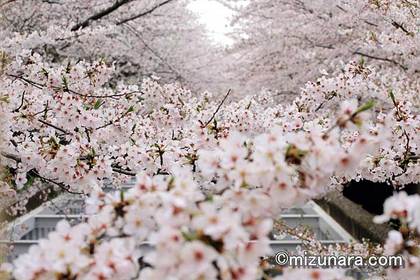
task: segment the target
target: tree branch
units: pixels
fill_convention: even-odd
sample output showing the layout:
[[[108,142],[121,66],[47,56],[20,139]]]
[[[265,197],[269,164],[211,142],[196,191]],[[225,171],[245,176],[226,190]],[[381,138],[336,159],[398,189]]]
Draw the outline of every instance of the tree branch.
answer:
[[[22,160],[17,156],[13,154],[4,152],[1,152],[1,155],[6,158],[16,161],[18,163]]]
[[[216,110],[211,117],[206,123],[201,126],[203,128],[207,127],[212,121],[216,115],[227,98],[230,94],[231,93],[231,89],[230,88],[224,97],[221,102],[218,106]]]
[[[12,74],[7,74],[7,76],[23,81],[39,89],[43,89],[41,88],[45,87],[41,84],[31,80],[25,78],[25,77]]]
[[[130,21],[134,20],[152,13],[157,9],[173,1],[174,0],[166,0],[146,11],[128,18],[122,20],[118,22],[117,21],[117,25],[120,25]]]
[[[49,123],[41,119],[38,119],[38,121],[45,125],[49,126],[67,135],[71,135],[71,133],[59,127]]]
[[[414,33],[411,32],[406,29],[403,25],[404,24],[401,24],[395,21],[393,21],[392,24],[395,28],[400,29],[405,33],[410,36],[414,37]]]
[[[129,109],[120,116],[114,120],[110,121],[107,123],[103,125],[96,128],[96,130],[98,130],[104,128],[113,124],[119,121],[129,114],[129,113],[133,112],[133,107],[130,107]]]
[[[405,66],[401,64],[394,60],[387,58],[380,57],[367,54],[357,51],[355,51],[354,54],[356,54],[365,57],[373,59],[378,60],[389,62],[395,65],[400,67],[401,68],[405,71],[409,69]]]
[[[36,170],[33,169],[29,171],[28,174],[38,178],[42,180],[53,184],[59,187],[63,190],[69,193],[74,194],[84,194],[83,192],[79,192],[71,191],[69,186],[62,183],[57,182],[51,179],[46,178],[40,175]],[[21,162],[21,160],[18,156],[10,153],[2,152],[1,151],[1,155],[6,158],[16,161],[17,163]]]
[[[21,104],[19,105],[20,106],[11,112],[15,113],[19,112],[19,110],[23,107],[25,99],[24,101],[25,93],[25,91],[23,91],[21,99]]]
[[[59,182],[57,182],[51,179],[46,178],[42,176],[34,170],[32,170],[28,172],[28,174],[38,178],[49,183],[51,183],[57,186],[64,191],[73,194],[85,195],[85,193],[81,192],[71,191],[69,186]]]
[[[113,5],[89,17],[85,20],[82,22],[75,25],[71,28],[71,31],[76,31],[80,29],[83,29],[89,26],[93,21],[101,19],[101,18],[106,16],[113,12],[125,4],[129,3],[130,2],[134,0],[117,0]]]
[[[65,184],[57,182],[51,179],[46,178],[42,176],[40,176],[38,172],[34,170],[30,170],[30,174],[43,180],[54,184],[58,186],[62,189],[68,192],[76,194],[84,194],[84,193],[69,191],[70,187],[65,185]],[[136,173],[131,171],[122,169],[112,164],[112,168],[113,172],[114,172],[130,176],[136,176]],[[16,155],[10,153],[2,152],[1,151],[1,156],[16,161],[17,163],[21,162],[21,159]]]
[[[136,173],[131,171],[125,170],[120,168],[114,167],[112,167],[113,172],[114,172],[130,176],[136,176]]]
[[[95,95],[83,94],[75,91],[68,88],[66,88],[54,86],[55,87],[51,87],[55,90],[62,90],[66,92],[70,93],[86,98],[113,98],[120,97],[135,93],[143,93],[140,91],[136,91],[124,93],[108,95]],[[46,87],[46,85],[35,81],[30,80],[22,76],[11,74],[7,74],[7,76],[26,82],[26,83],[35,87],[39,89],[42,89]]]
[[[166,60],[156,51],[150,46],[146,42],[143,38],[141,33],[136,29],[129,24],[130,23],[125,23],[123,26],[127,27],[127,30],[133,33],[143,44],[150,52],[166,65],[169,69],[171,71],[176,75],[175,80],[179,80],[178,79],[182,81],[186,79]]]
[[[4,7],[2,6],[6,6],[6,5],[16,1],[17,0],[9,0],[7,1],[6,1],[2,3],[0,3],[0,8]]]

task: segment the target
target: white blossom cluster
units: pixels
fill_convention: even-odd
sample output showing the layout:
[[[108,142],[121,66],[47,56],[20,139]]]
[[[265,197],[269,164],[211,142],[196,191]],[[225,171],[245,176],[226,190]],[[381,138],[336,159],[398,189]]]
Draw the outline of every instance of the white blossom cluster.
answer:
[[[322,77],[303,86],[299,96],[289,104],[277,104],[268,92],[233,99],[229,90],[225,95],[195,94],[177,84],[160,85],[154,78],[145,79],[141,85],[131,85],[114,78],[117,66],[100,61],[72,60],[55,62],[38,53],[34,45],[44,45],[49,38],[52,44],[69,31],[53,28],[43,34],[17,35],[1,53],[0,75],[0,145],[2,172],[1,199],[6,198],[12,215],[22,210],[29,198],[39,193],[42,183],[46,183],[57,191],[86,195],[88,220],[72,228],[65,220],[59,223],[56,230],[11,265],[2,267],[13,279],[253,279],[268,278],[263,257],[271,254],[268,237],[273,228],[273,222],[284,209],[322,196],[327,192],[352,180],[367,179],[391,184],[397,187],[420,182],[420,153],[419,80],[411,79],[409,74],[380,66],[370,67],[363,61],[348,63],[339,74],[330,76],[324,72]],[[420,224],[419,197],[400,193],[385,203],[385,212],[377,221],[400,220],[400,231],[392,231],[385,247],[386,252],[392,254],[403,252],[409,259],[410,266],[403,269],[389,269],[389,276],[415,280],[419,273],[418,233]],[[395,51],[385,40],[404,45],[407,59],[417,52],[418,31],[412,23],[412,8],[382,1],[368,1],[373,5],[380,3],[380,15],[399,24],[400,33],[395,34],[384,28],[378,40],[383,47]],[[285,269],[279,279],[347,279],[342,270],[301,270]],[[105,179],[124,181],[137,174],[137,182],[131,190],[107,193],[103,191]],[[28,51],[22,42],[31,43]]]
[[[232,59],[226,68],[233,77],[232,81],[240,81],[241,86],[250,92],[262,86],[277,91],[281,98],[286,98],[291,94],[298,94],[303,83],[318,78],[325,71],[336,74],[342,69],[336,65],[352,60],[364,60],[379,67],[387,73],[390,69],[389,81],[397,80],[403,77],[417,83],[419,79],[419,47],[420,42],[418,30],[420,13],[418,0],[298,0],[280,1],[258,0],[247,2],[236,0],[223,0],[226,5],[238,11],[235,15],[233,23],[240,32],[235,34],[239,42],[228,52]]]
[[[20,76],[10,74],[5,80],[4,92],[25,92],[25,97],[10,94],[9,107],[19,109],[13,111],[9,149],[13,155],[6,155],[10,168],[16,171],[16,186],[23,186],[28,175],[55,182],[69,191],[91,192],[87,210],[91,215],[87,223],[71,227],[63,220],[56,231],[14,262],[13,276],[17,279],[73,278],[90,279],[161,279],[171,274],[175,279],[256,279],[265,273],[259,258],[270,254],[268,234],[272,229],[272,222],[283,209],[322,195],[338,183],[363,176],[362,171],[379,167],[366,160],[392,152],[397,165],[408,150],[410,157],[417,154],[419,122],[417,112],[408,110],[410,104],[403,96],[381,95],[371,89],[370,70],[357,63],[350,64],[343,76],[321,79],[315,84],[308,84],[299,98],[289,107],[264,105],[270,97],[250,97],[228,104],[208,101],[209,94],[201,98],[192,97],[189,92],[175,85],[161,86],[149,79],[140,88],[118,85],[117,92],[104,86],[111,69],[100,63],[91,65],[81,63],[56,69],[37,61],[22,65],[25,58],[32,62],[40,57],[31,55],[11,64],[10,72],[21,66]],[[102,193],[98,179],[121,173],[140,173],[136,186],[127,192]],[[343,274],[325,271],[302,272],[326,277]],[[407,171],[408,182],[417,182],[418,177]],[[408,161],[416,171],[419,167],[416,159]],[[401,126],[401,116],[410,122],[410,126]],[[409,136],[409,146],[401,134],[403,129]],[[396,150],[393,144],[403,142],[404,149]],[[400,169],[384,178],[394,180]],[[365,91],[373,95],[359,98],[358,93]],[[376,105],[369,101],[360,104],[357,99],[376,100]],[[332,99],[328,94],[332,89],[337,92]],[[144,242],[153,249],[146,251]],[[309,90],[319,94],[308,95]]]
[[[46,61],[62,62],[68,59],[94,61],[100,59],[115,62],[114,79],[140,82],[145,77],[156,75],[165,83],[176,80],[194,89],[198,88],[207,90],[219,88],[220,79],[213,60],[221,56],[221,50],[209,44],[205,27],[200,25],[195,14],[188,9],[189,0],[122,0],[117,2],[113,0],[58,0],[46,1],[30,0],[22,1],[1,1],[0,6],[3,15],[0,19],[0,37],[4,38],[0,43],[0,49],[16,53],[21,50],[30,49],[40,53]],[[215,75],[208,75],[209,71]]]
[[[412,195],[408,195],[404,192],[400,192],[387,199],[384,204],[384,214],[375,217],[375,222],[382,223],[391,220],[400,223],[399,230],[392,230],[388,233],[388,237],[384,246],[384,250],[385,254],[393,255],[398,254],[405,256],[406,261],[404,269],[396,269],[390,268],[387,275],[392,279],[417,279],[420,273],[420,258],[418,253],[419,249],[420,221],[420,197],[418,194]]]

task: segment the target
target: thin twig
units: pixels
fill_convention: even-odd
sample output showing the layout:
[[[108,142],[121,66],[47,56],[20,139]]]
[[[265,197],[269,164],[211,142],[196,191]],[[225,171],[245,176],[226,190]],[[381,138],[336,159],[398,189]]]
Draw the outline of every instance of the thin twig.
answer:
[[[49,126],[67,135],[71,135],[71,133],[59,127],[45,121],[41,119],[38,119],[38,121],[45,125]]]
[[[12,111],[14,113],[20,112],[18,111],[23,107],[24,103],[25,91],[23,91],[21,99],[21,105],[20,103],[19,107]]]
[[[147,49],[162,62],[168,67],[170,71],[171,71],[176,75],[175,80],[179,80],[184,81],[185,79],[178,70],[177,70],[163,57],[147,43],[146,42],[143,37],[141,33],[135,28],[128,23],[126,23],[122,25],[124,26],[122,27],[126,27],[127,30],[135,35],[142,43],[145,47]]]
[[[394,60],[387,58],[380,57],[367,54],[357,51],[355,51],[354,54],[356,54],[365,57],[373,59],[378,60],[389,62],[395,65],[400,67],[401,68],[405,71],[409,69],[405,66],[401,64]]]
[[[230,88],[220,103],[215,111],[211,117],[206,123],[201,126],[203,128],[207,127],[213,120],[216,115],[229,95],[230,95],[231,91],[231,90]]]
[[[401,24],[395,21],[394,22],[393,20],[392,25],[398,29],[400,29],[405,33],[408,35],[413,37],[414,35],[415,34],[409,31]]]
[[[331,100],[338,95],[337,94],[336,92],[332,92],[334,93],[329,96],[324,98],[326,99],[325,101],[320,103],[315,110],[315,112],[317,112],[324,106],[326,102]]]
[[[152,13],[157,9],[173,1],[174,0],[166,0],[159,4],[146,11],[136,15],[122,20],[116,23],[116,25],[120,25],[130,21],[134,20]]]
[[[11,74],[7,74],[7,76],[12,77],[16,79],[22,80],[23,81],[39,89],[43,89],[45,86],[39,83],[28,79],[22,76]]]
[[[13,154],[4,152],[1,152],[1,155],[6,158],[16,161],[17,163],[21,162],[21,159],[17,156]]]
[[[139,93],[143,93],[140,91],[135,91],[124,93],[108,95],[95,95],[83,94],[75,91],[68,88],[64,88],[55,86],[51,87],[55,90],[63,90],[63,91],[78,95],[79,96],[87,98],[113,98],[125,96],[130,94]],[[48,87],[46,85],[35,81],[30,80],[22,76],[20,76],[12,74],[6,74],[9,76],[14,78],[25,82],[39,89],[44,89],[42,88]]]
[[[128,110],[116,119],[108,122],[108,123],[105,124],[96,128],[96,130],[98,130],[109,126],[119,121],[129,114],[129,113],[133,112],[132,108],[131,106]]]
[[[32,171],[28,172],[29,174],[34,176],[37,177],[42,180],[53,184],[57,186],[61,189],[69,193],[73,194],[86,195],[85,193],[81,192],[72,191],[70,190],[70,186],[64,184],[42,176],[36,171],[34,170],[30,170]]]
[[[136,173],[131,171],[125,170],[120,168],[114,167],[112,167],[113,172],[114,172],[130,176],[136,176]]]
[[[5,3],[0,3],[0,8],[1,8],[6,5],[16,1],[17,0],[9,0],[7,1],[3,2]]]
[[[89,17],[85,20],[82,22],[75,25],[71,28],[71,31],[76,31],[80,29],[83,29],[87,27],[94,21],[101,19],[101,18],[106,16],[113,12],[125,4],[126,4],[132,1],[133,0],[123,0],[119,1],[117,0],[113,5]]]

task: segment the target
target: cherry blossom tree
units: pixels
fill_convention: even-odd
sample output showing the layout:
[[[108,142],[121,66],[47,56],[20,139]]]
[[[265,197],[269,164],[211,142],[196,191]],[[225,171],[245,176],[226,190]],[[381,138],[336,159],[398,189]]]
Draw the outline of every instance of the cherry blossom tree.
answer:
[[[394,77],[410,77],[412,82],[418,81],[419,70],[418,39],[416,35],[418,28],[418,1],[357,1],[327,1],[323,0],[317,1],[298,0],[286,1],[248,1],[245,5],[239,0],[221,0],[221,2],[238,12],[232,24],[241,32],[236,33],[238,43],[229,51],[229,55],[235,58],[230,61],[230,71],[233,78],[240,81],[240,87],[249,92],[254,92],[262,87],[278,91],[285,98],[291,94],[296,95],[303,84],[320,76],[322,70],[333,74],[340,70],[340,65],[350,60],[363,60],[383,69],[388,69],[394,73]]]
[[[205,28],[196,21],[196,17],[187,7],[189,1],[181,0],[167,0],[91,1],[69,0],[45,1],[32,0],[26,1],[17,0],[4,2],[1,7],[3,16],[0,21],[2,29],[2,37],[10,39],[2,43],[2,50],[14,52],[18,49],[35,49],[46,61],[67,63],[66,60],[70,58],[77,60],[83,59],[92,62],[101,58],[116,65],[116,70],[113,75],[117,79],[123,78],[134,83],[152,75],[159,76],[162,82],[178,81],[194,89],[203,88],[207,89],[217,81],[216,69],[204,68],[209,62],[219,59],[221,51],[208,43]],[[21,36],[14,36],[17,32]]]
[[[13,275],[18,279],[60,276],[67,277],[127,279],[133,277],[160,279],[169,274],[180,279],[189,275],[193,278],[256,279],[264,272],[259,258],[270,253],[268,235],[272,227],[272,219],[278,216],[282,209],[321,195],[344,181],[361,176],[366,169],[373,170],[382,164],[374,158],[393,151],[393,160],[400,164],[408,160],[402,157],[408,150],[396,150],[392,145],[405,147],[403,133],[408,133],[410,154],[406,169],[375,175],[382,180],[399,181],[403,171],[405,182],[418,182],[418,164],[410,158],[412,151],[417,152],[419,122],[417,116],[409,112],[410,103],[404,95],[396,96],[386,91],[377,91],[377,85],[370,80],[375,77],[369,69],[358,63],[351,63],[345,73],[337,77],[320,79],[317,84],[309,84],[292,106],[284,107],[263,106],[268,97],[258,96],[264,100],[249,99],[226,105],[221,112],[221,103],[215,103],[207,114],[208,118],[196,118],[189,130],[182,128],[183,133],[157,134],[163,136],[164,145],[157,143],[143,153],[136,146],[136,137],[130,133],[132,139],[124,150],[116,147],[116,158],[100,158],[105,145],[93,151],[80,143],[78,148],[87,152],[86,159],[78,158],[79,166],[71,163],[79,151],[65,152],[78,142],[78,137],[88,139],[87,133],[80,132],[70,120],[68,126],[60,127],[46,120],[39,124],[41,129],[55,134],[58,143],[49,143],[47,152],[58,150],[43,160],[63,164],[66,169],[61,178],[75,191],[71,180],[81,180],[65,173],[84,171],[85,177],[109,177],[112,169],[139,172],[137,185],[130,191],[106,194],[96,187],[93,178],[85,185],[77,185],[91,191],[87,211],[91,215],[88,222],[71,228],[64,220],[49,237],[17,260]],[[149,122],[162,121],[161,125],[141,127],[142,135],[175,120],[180,124],[192,117],[190,112],[183,116],[176,106],[187,92],[172,86],[166,89],[173,93],[171,106],[157,106],[158,110],[152,113]],[[22,155],[18,163],[40,178],[48,178],[49,167],[31,166],[31,159]],[[159,86],[153,82],[148,88],[142,87],[143,91],[151,93],[146,100],[155,101],[160,99]],[[194,103],[192,112],[197,112],[196,106],[206,104],[187,98],[180,107],[186,109]],[[358,102],[357,98],[366,93],[377,101],[375,106],[371,101]],[[150,253],[135,245],[146,241],[154,247]],[[332,98],[321,91],[335,86],[337,94]],[[405,132],[394,128],[410,121],[413,132],[403,125]],[[398,212],[385,205],[385,216]],[[249,125],[244,126],[245,118],[238,118],[239,114],[250,117]],[[92,140],[98,137],[93,131],[89,136]],[[132,115],[126,115],[117,122],[122,122]],[[328,271],[319,272],[328,279]],[[399,119],[403,111],[407,120]],[[64,133],[74,128],[70,136]],[[118,166],[112,165],[111,160],[118,162]],[[415,202],[403,206],[419,205]],[[112,129],[120,124],[112,123]],[[115,137],[110,140],[116,146]],[[332,272],[335,278],[340,272]],[[69,90],[68,94],[79,95]],[[65,91],[58,95],[66,96]]]
[[[271,254],[269,234],[275,227],[285,230],[277,220],[284,209],[318,198],[352,180],[366,179],[388,183],[399,187],[420,181],[419,153],[420,137],[419,100],[417,74],[388,61],[391,67],[362,60],[350,61],[332,74],[323,72],[319,78],[305,84],[291,103],[279,104],[268,90],[234,99],[229,89],[224,96],[189,91],[178,83],[162,84],[152,77],[139,84],[116,78],[122,72],[117,63],[110,63],[105,60],[75,59],[77,52],[68,58],[55,60],[36,44],[26,49],[24,42],[49,39],[54,46],[63,33],[79,37],[89,34],[100,36],[102,28],[90,30],[98,15],[87,21],[67,21],[65,16],[56,18],[66,22],[66,27],[54,29],[60,36],[28,34],[11,37],[3,43],[0,85],[1,133],[1,163],[4,167],[2,193],[12,195],[11,211],[19,211],[44,182],[56,191],[85,195],[87,221],[72,227],[63,219],[52,233],[11,264],[1,267],[12,279],[166,279],[269,279],[267,257]],[[393,279],[417,279],[419,274],[419,195],[409,196],[401,192],[385,202],[384,214],[375,218],[375,222],[399,221],[399,230],[391,231],[384,247],[384,254],[402,253],[410,264],[404,268],[392,268],[383,272]],[[379,18],[396,21],[375,36],[374,44],[382,51],[399,52],[405,66],[417,59],[418,29],[415,24],[419,6],[412,2],[402,0],[389,2],[377,1],[351,6],[354,11],[362,7]],[[342,270],[301,270],[286,268],[275,279],[349,279]],[[122,181],[137,177],[136,186],[126,191],[104,192],[104,180]],[[343,248],[317,248],[326,252],[355,252],[374,253],[362,246],[350,246]],[[118,1],[99,10],[103,13],[133,1]],[[16,205],[15,196],[21,199]]]

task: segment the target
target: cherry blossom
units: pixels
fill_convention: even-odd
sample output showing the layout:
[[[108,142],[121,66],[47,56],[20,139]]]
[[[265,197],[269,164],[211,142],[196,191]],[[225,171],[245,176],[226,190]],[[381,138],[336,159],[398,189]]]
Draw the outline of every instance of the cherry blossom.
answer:
[[[400,192],[392,197],[386,200],[384,204],[384,214],[379,216],[375,217],[375,222],[380,223],[386,222],[390,219],[402,219],[408,222],[412,222],[413,218],[412,219],[414,209],[420,201],[420,196],[417,195],[409,196],[404,192]]]
[[[304,21],[295,39],[310,44],[295,54],[310,68],[309,74],[297,63],[300,92],[292,102],[279,104],[271,90],[253,90],[253,94],[241,96],[226,88],[224,93],[214,94],[198,91],[200,82],[190,90],[185,87],[203,73],[193,73],[197,63],[181,74],[143,41],[143,46],[160,59],[158,65],[149,65],[141,54],[125,51],[133,45],[132,36],[120,37],[130,30],[136,33],[158,28],[164,17],[145,17],[143,26],[121,28],[118,22],[132,15],[133,7],[153,9],[149,14],[162,6],[143,7],[141,1],[98,2],[72,1],[69,14],[61,17],[60,7],[48,1],[27,4],[36,6],[20,34],[14,34],[14,26],[10,25],[2,32],[8,39],[0,43],[2,62],[0,70],[0,152],[2,205],[12,214],[23,212],[28,201],[41,193],[47,199],[49,193],[79,195],[86,199],[86,219],[74,227],[62,220],[53,232],[2,270],[15,279],[226,279],[258,279],[267,276],[265,258],[272,255],[269,234],[278,227],[278,218],[284,209],[318,198],[350,181],[364,179],[391,184],[397,190],[411,183],[419,183],[420,124],[417,74],[415,70],[418,51],[417,7],[408,1],[359,1],[353,4],[341,2],[327,7],[315,1],[291,1],[284,10],[269,1],[256,1],[243,9],[245,14],[256,6],[262,15],[267,13],[279,36]],[[399,191],[384,203],[384,214],[375,218],[376,222],[397,221],[399,229],[391,232],[383,250],[388,254],[400,253],[407,259],[406,268],[390,268],[386,272],[390,278],[415,279],[419,272],[418,237],[420,223],[419,196]],[[379,247],[371,248],[362,243],[325,248],[311,236],[283,227],[283,232],[306,241],[305,245],[314,253],[357,252],[366,256],[382,253]],[[297,270],[287,268],[275,279],[348,279],[342,270]],[[132,66],[136,69],[143,65],[147,72],[153,72],[163,64],[175,78],[169,84],[152,74],[140,81],[122,77]],[[388,56],[370,64],[363,60],[351,61],[354,55],[375,59],[358,49],[345,53],[362,42],[368,43],[363,50],[373,49]],[[323,48],[330,50],[337,38],[337,53],[319,55],[307,49],[319,44],[310,39],[319,34]],[[106,59],[99,59],[99,45],[116,38],[127,39],[126,44],[111,47],[105,54]],[[117,17],[105,16],[93,21],[83,20],[107,7],[116,12]],[[300,9],[304,11],[290,27],[274,20],[280,12],[288,22]],[[340,59],[350,62],[320,72],[318,60],[326,55],[325,65],[332,66]],[[274,44],[263,51],[273,52],[262,60],[263,67],[273,67],[268,63],[279,46]],[[7,7],[7,14],[18,14],[25,4],[18,1]],[[262,70],[255,78],[271,87],[272,76]],[[162,28],[152,42],[159,42],[176,27]],[[273,61],[275,69],[293,63],[295,56],[287,56],[287,61]],[[305,29],[312,20],[323,23],[317,33]],[[174,58],[191,56],[186,48],[167,58],[183,63]],[[269,29],[256,25],[244,28],[253,34]],[[135,185],[127,190],[116,187],[135,178]],[[257,50],[247,58],[258,70]],[[271,35],[268,31],[250,39],[256,41]],[[373,28],[367,42],[365,34],[367,25]],[[186,15],[175,8],[170,14]],[[297,87],[285,83],[288,91]],[[190,82],[180,78],[185,75],[190,76]],[[294,77],[293,69],[284,71]]]

